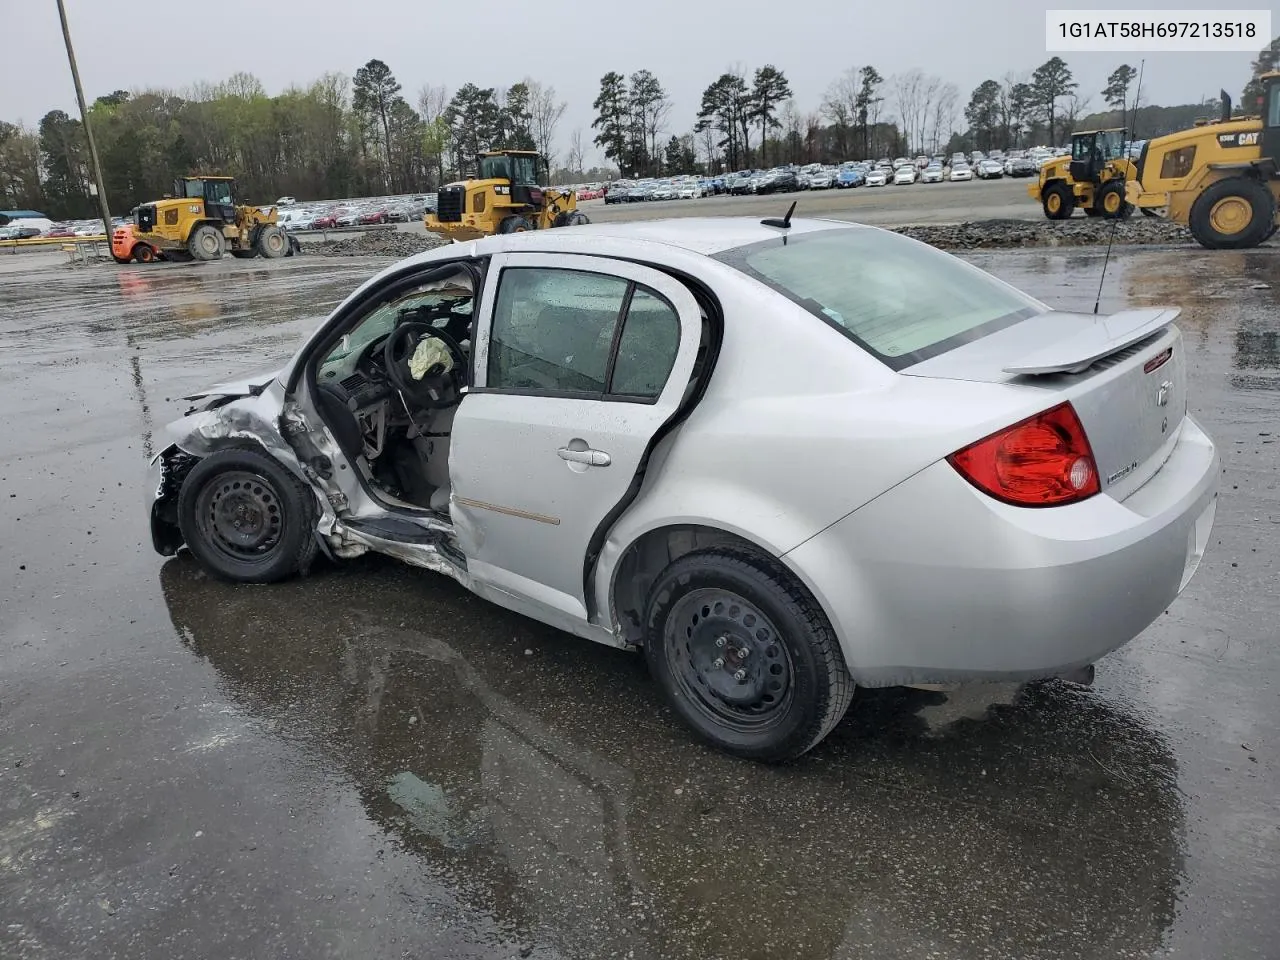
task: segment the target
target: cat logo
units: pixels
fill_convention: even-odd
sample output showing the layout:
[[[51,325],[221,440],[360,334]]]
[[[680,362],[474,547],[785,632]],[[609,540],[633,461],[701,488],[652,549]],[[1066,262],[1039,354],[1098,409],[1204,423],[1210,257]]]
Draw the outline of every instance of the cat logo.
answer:
[[[1260,137],[1260,132],[1256,131],[1231,134],[1222,134],[1218,135],[1218,141],[1220,146],[1225,148],[1254,146],[1258,145]]]

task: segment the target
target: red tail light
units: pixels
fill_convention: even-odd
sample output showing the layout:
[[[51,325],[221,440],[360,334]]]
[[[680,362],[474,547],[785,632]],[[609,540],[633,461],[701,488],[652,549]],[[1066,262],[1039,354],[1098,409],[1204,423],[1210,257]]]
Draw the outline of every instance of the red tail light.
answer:
[[[965,479],[990,496],[1013,505],[1029,507],[1054,506],[1077,502],[1099,493],[1100,484],[1090,445],[1081,423],[1070,403],[1063,403],[985,438],[949,456],[948,461]]]

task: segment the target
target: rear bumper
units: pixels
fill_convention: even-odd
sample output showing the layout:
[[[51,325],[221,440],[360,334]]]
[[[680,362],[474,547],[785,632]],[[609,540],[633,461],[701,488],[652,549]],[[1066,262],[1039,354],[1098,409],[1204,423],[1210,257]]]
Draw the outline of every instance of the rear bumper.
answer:
[[[1219,467],[1215,445],[1189,417],[1167,462],[1151,480],[1121,503],[1104,494],[1065,508],[1031,509],[1008,506],[982,495],[944,462],[934,464],[789,553],[785,559],[807,580],[830,616],[856,681],[868,686],[989,679],[1027,679],[1050,676],[1093,662],[1137,636],[1165,610],[1194,574],[1207,544],[1215,513]]]

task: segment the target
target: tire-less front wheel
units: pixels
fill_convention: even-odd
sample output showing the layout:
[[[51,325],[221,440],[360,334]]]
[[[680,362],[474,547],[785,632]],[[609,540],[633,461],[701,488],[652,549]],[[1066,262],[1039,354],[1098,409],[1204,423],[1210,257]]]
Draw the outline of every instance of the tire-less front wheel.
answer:
[[[232,581],[262,583],[278,581],[308,568],[318,548],[314,534],[316,510],[314,495],[300,480],[263,451],[243,446],[216,452],[195,465],[184,480],[178,503],[179,526],[185,543],[202,565],[218,576]]]
[[[855,689],[832,628],[816,601],[774,560],[735,549],[713,549],[684,555],[665,569],[651,589],[646,607],[645,653],[650,670],[674,709],[698,734],[722,750],[746,758],[777,762],[798,757],[820,742],[843,717]]]

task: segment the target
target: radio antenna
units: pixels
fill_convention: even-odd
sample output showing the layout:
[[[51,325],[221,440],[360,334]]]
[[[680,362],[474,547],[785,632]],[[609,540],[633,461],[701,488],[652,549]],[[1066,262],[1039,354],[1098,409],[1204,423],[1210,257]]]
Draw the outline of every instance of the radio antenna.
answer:
[[[1119,221],[1123,218],[1124,206],[1126,204],[1124,188],[1127,181],[1128,155],[1131,141],[1136,132],[1136,123],[1145,59],[1140,62],[1132,115],[1132,123],[1125,126],[1122,147],[1125,152],[1125,165],[1121,169],[1121,207],[1112,223],[1109,234],[1093,310],[1094,316],[1099,313],[1101,297],[1110,255]],[[1122,103],[1122,124],[1123,126],[1127,111]]]

